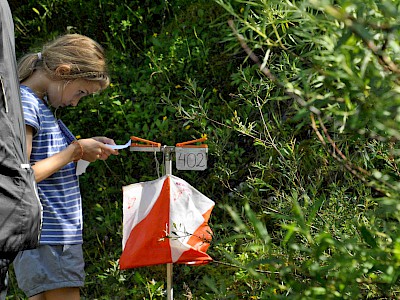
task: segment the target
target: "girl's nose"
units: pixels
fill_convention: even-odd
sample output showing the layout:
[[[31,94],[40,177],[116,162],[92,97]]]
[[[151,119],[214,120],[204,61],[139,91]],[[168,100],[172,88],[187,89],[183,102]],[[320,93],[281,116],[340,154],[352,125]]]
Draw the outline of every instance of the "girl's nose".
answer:
[[[71,107],[72,105],[73,107],[77,106],[79,102],[81,97],[76,97],[78,98],[72,99],[71,103]]]

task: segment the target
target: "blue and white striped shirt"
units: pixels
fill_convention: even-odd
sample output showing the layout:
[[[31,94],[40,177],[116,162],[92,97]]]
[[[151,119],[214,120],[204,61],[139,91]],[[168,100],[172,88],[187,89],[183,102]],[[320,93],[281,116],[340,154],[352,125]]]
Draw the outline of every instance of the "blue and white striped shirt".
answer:
[[[82,203],[75,163],[71,162],[49,177],[38,183],[38,188],[39,196],[43,206],[43,223],[40,244],[49,244],[53,245],[70,244],[82,244]],[[42,100],[38,98],[30,88],[25,86],[21,86],[21,96],[24,112],[25,124],[34,128],[34,132],[30,162],[34,163],[56,154],[68,146],[68,142],[66,137],[62,132],[52,112]]]

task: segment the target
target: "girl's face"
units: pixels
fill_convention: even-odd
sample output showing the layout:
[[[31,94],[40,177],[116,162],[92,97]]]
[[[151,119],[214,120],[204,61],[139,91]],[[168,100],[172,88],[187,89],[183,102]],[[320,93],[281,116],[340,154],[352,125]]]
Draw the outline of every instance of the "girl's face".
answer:
[[[49,102],[52,107],[56,108],[70,106],[76,106],[79,102],[81,98],[88,95],[93,94],[99,91],[101,87],[99,82],[86,80],[81,78],[79,79],[70,80],[52,81],[49,85],[47,91],[47,97]]]

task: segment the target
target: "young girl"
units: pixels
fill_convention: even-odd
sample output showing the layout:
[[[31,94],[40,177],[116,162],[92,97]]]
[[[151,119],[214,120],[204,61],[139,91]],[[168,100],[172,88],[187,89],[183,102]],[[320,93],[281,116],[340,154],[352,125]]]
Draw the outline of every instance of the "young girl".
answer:
[[[60,37],[44,46],[41,52],[26,55],[20,61],[18,67],[27,136],[28,155],[33,168],[40,198],[43,206],[43,220],[40,245],[37,249],[23,251],[15,258],[14,267],[18,284],[30,299],[41,300],[58,299],[71,300],[81,298],[79,289],[84,283],[84,264],[82,250],[82,206],[78,180],[76,173],[76,162],[81,159],[92,162],[98,159],[105,160],[112,154],[117,155],[117,151],[106,145],[115,144],[113,140],[105,137],[98,137],[76,140],[63,123],[55,118],[49,106],[56,108],[68,106],[76,106],[82,97],[99,92],[109,86],[109,77],[106,71],[106,65],[103,47],[88,37],[76,34],[69,34]]]

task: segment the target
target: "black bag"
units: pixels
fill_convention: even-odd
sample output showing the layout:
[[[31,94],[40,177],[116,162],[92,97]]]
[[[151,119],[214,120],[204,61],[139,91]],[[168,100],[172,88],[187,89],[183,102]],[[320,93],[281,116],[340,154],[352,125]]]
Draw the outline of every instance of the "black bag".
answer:
[[[10,11],[4,0],[0,0],[0,258],[7,253],[33,248],[38,246],[41,223],[41,206],[34,180],[34,175],[27,159],[25,128],[18,80],[14,46],[14,29]]]

